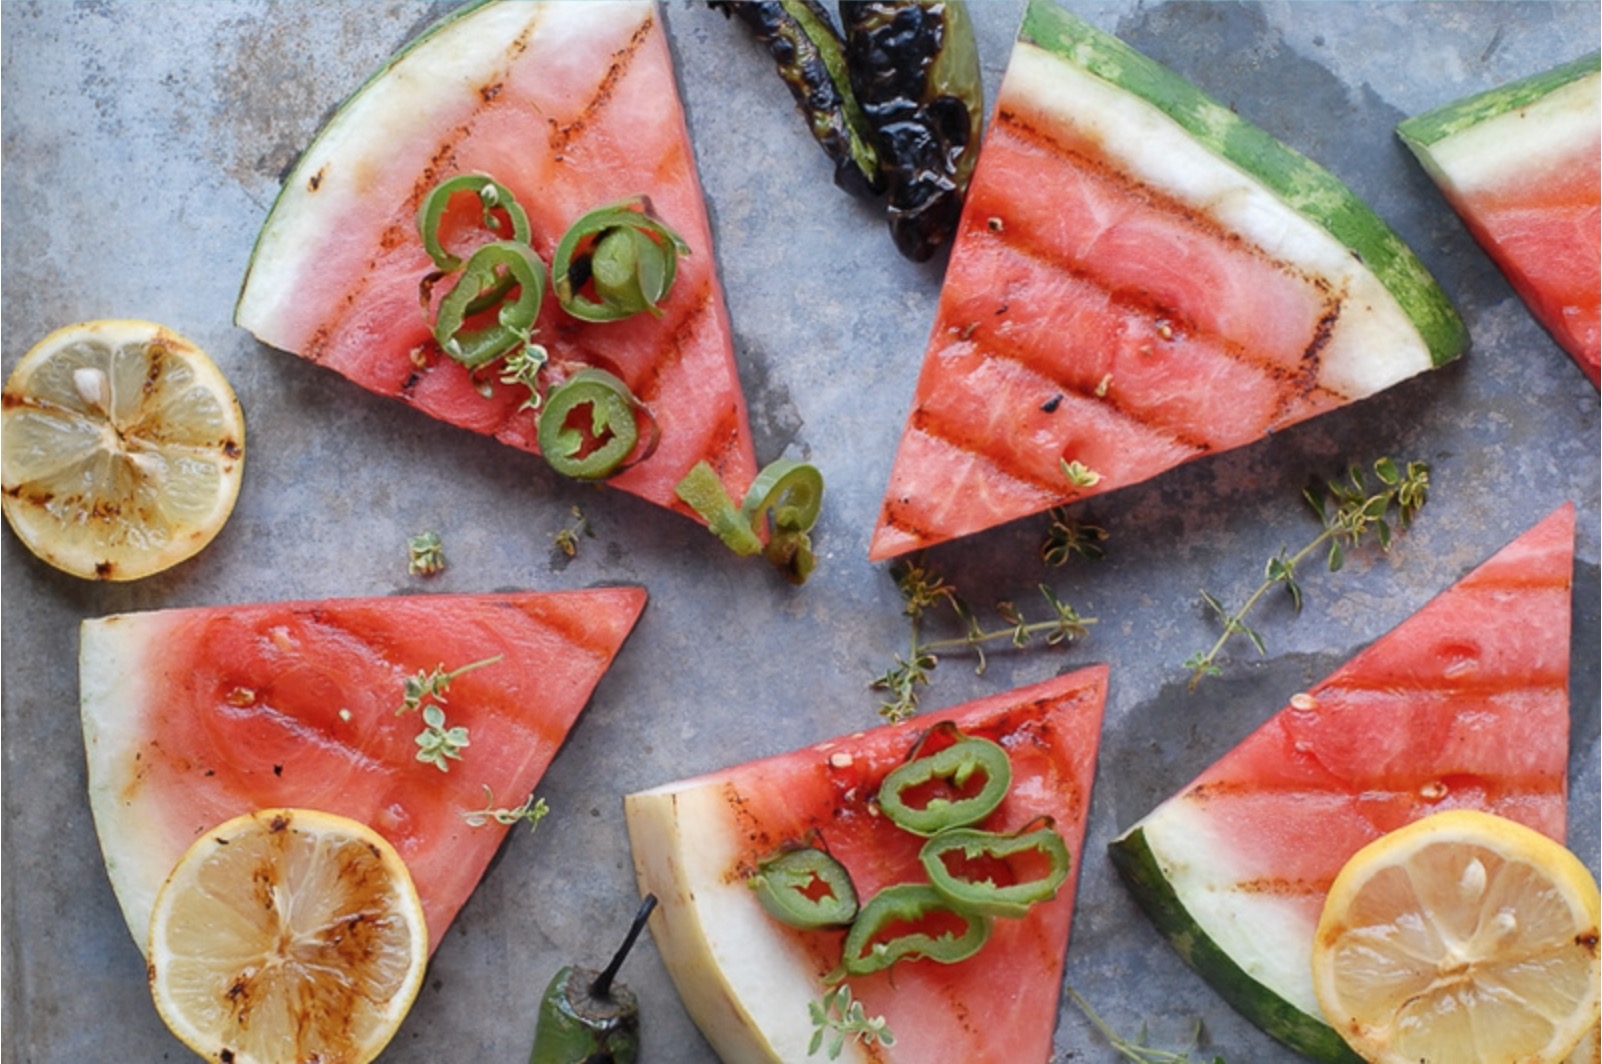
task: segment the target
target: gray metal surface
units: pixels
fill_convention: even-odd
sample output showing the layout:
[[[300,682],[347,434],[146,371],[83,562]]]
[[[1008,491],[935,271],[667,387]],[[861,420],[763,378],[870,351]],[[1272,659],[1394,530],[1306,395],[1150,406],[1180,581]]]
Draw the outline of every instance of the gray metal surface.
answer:
[[[698,527],[628,496],[559,481],[536,459],[430,421],[235,330],[230,313],[251,245],[284,172],[329,110],[442,6],[417,3],[5,3],[3,10],[3,368],[51,328],[80,319],[129,315],[163,321],[202,343],[234,382],[249,421],[245,484],[232,522],[200,557],[133,586],[94,586],[49,570],[3,533],[4,1061],[184,1060],[150,1005],[142,961],[113,901],[88,810],[76,701],[76,626],[82,618],[131,609],[269,599],[640,582],[652,604],[538,791],[555,811],[535,836],[515,832],[436,954],[426,988],[385,1059],[401,1062],[525,1060],[538,993],[559,964],[598,961],[636,905],[619,797],[626,792],[877,723],[877,697],[866,685],[904,650],[906,631],[891,577],[864,552],[934,310],[941,269],[901,261],[872,211],[838,192],[763,53],[702,4],[668,0],[664,8],[718,245],[761,461],[789,452],[817,462],[829,480],[818,574],[792,591],[759,564],[739,564]],[[1525,310],[1391,133],[1403,117],[1595,48],[1596,3],[1075,3],[1075,6],[1342,176],[1413,244],[1465,313],[1475,348],[1459,363],[1260,443],[1082,505],[1077,514],[1109,530],[1106,560],[1045,570],[1034,553],[1045,523],[1027,520],[933,552],[931,559],[986,618],[998,598],[1032,609],[1042,580],[1099,623],[1077,647],[996,654],[982,677],[955,656],[941,663],[923,704],[933,709],[1098,660],[1112,664],[1112,685],[1066,978],[1116,1028],[1176,1047],[1201,1023],[1203,1045],[1235,1062],[1292,1059],[1223,1004],[1151,930],[1102,858],[1104,844],[1285,702],[1567,499],[1579,505],[1573,682],[1572,845],[1598,868],[1598,395]],[[1341,573],[1306,572],[1307,605],[1298,617],[1277,599],[1259,612],[1268,656],[1239,645],[1225,675],[1187,694],[1181,661],[1215,637],[1199,588],[1239,601],[1272,554],[1317,532],[1298,495],[1308,480],[1384,454],[1433,463],[1435,492],[1416,525],[1387,556],[1361,550]],[[648,941],[624,971],[645,1002],[646,1061],[677,1064],[710,1060]],[[1021,6],[1012,0],[974,5],[988,90],[1000,79]],[[405,571],[405,539],[426,527],[442,532],[451,568],[426,585]],[[1056,1029],[1060,1060],[1112,1060],[1112,1053],[1066,1000]],[[552,543],[578,504],[594,529],[570,561]]]

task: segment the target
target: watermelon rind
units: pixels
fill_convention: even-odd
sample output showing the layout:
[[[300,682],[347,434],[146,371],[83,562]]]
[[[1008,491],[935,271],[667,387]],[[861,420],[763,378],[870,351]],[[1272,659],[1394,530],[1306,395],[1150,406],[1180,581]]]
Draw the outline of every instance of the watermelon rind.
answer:
[[[1043,51],[1090,83],[1101,82],[1108,100],[1126,99],[1106,120],[1153,134],[1146,159],[1124,160],[1166,172],[1161,180],[1175,180],[1174,173],[1193,169],[1178,163],[1155,115],[1177,126],[1196,144],[1270,191],[1283,205],[1321,229],[1362,272],[1372,276],[1395,303],[1427,351],[1427,363],[1362,369],[1343,391],[1350,396],[1364,396],[1416,372],[1449,362],[1467,349],[1468,332],[1452,302],[1414,252],[1382,218],[1332,173],[1256,126],[1158,62],[1046,0],[1030,0],[1018,39]],[[1259,233],[1265,249],[1286,238],[1284,217],[1262,217],[1262,204],[1240,202],[1218,204],[1249,237]],[[1367,356],[1382,361],[1406,338],[1399,335]],[[1286,251],[1306,251],[1332,263],[1329,252],[1307,247],[1305,242]],[[1075,120],[1093,120],[1078,102]],[[1142,115],[1128,101],[1138,101],[1149,113]],[[1284,256],[1298,262],[1297,253]]]
[[[1361,1060],[1331,1026],[1279,994],[1243,968],[1240,962],[1204,931],[1191,912],[1191,891],[1152,849],[1144,826],[1138,825],[1109,844],[1109,858],[1152,923],[1187,964],[1199,973],[1222,998],[1266,1033],[1311,1059],[1326,1064],[1361,1064]],[[1271,968],[1276,958],[1264,955],[1264,968]],[[1182,897],[1175,884],[1181,884],[1186,896]]]
[[[311,195],[317,184],[311,180],[332,158],[360,163],[361,159],[384,154],[397,129],[405,129],[438,93],[438,82],[459,79],[469,82],[487,58],[501,53],[523,23],[540,13],[519,5],[498,5],[492,0],[471,0],[431,23],[400,48],[337,107],[312,143],[303,151],[282,184],[252,248],[235,306],[234,321],[268,343],[275,343],[270,324],[281,316],[278,306],[296,295],[291,271],[303,242],[311,241],[337,225],[344,206],[327,195]],[[426,46],[428,76],[411,77],[404,72],[410,59]],[[452,32],[473,16],[481,16],[469,32]]]
[[[1490,120],[1525,109],[1602,71],[1602,50],[1578,58],[1549,69],[1476,94],[1469,95],[1407,119],[1397,126],[1398,135],[1416,152],[1424,150]]]

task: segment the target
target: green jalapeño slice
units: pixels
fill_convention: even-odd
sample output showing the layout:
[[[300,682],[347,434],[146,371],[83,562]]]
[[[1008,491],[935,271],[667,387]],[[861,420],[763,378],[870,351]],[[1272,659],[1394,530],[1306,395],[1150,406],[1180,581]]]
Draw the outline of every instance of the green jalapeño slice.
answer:
[[[570,376],[547,395],[539,421],[538,441],[542,455],[558,473],[581,480],[603,479],[618,471],[636,450],[639,439],[640,406],[625,384],[613,374],[588,366]]]
[[[925,959],[947,964],[958,963],[974,955],[988,939],[991,921],[984,915],[954,907],[928,884],[904,883],[882,889],[863,906],[846,937],[842,950],[841,966],[847,975],[867,975],[904,960]]]
[[[990,740],[963,735],[951,729],[958,740],[932,754],[916,756],[887,774],[878,795],[880,810],[899,826],[917,835],[932,836],[943,830],[975,824],[998,808],[1011,784],[1011,764],[1004,749]]]
[[[674,284],[678,257],[691,251],[680,235],[654,216],[648,197],[638,196],[589,211],[574,222],[558,244],[552,259],[553,290],[559,303],[571,316],[590,322],[619,321],[645,311],[660,316],[659,304]]]
[[[814,847],[797,847],[784,850],[759,862],[757,873],[747,880],[765,911],[778,920],[790,926],[808,929],[843,926],[851,922],[858,912],[858,899],[848,871],[831,855]]]
[[[919,856],[933,888],[950,903],[987,916],[1017,918],[1024,916],[1033,904],[1054,898],[1069,874],[1070,858],[1065,842],[1050,823],[1011,835],[966,828],[946,830],[928,839]]]
[[[445,248],[442,231],[446,212],[454,196],[476,196],[479,202],[483,227],[498,238],[527,245],[530,241],[530,227],[526,214],[513,195],[505,186],[484,174],[468,173],[448,178],[432,189],[419,206],[417,221],[424,248],[439,270],[448,272],[460,268],[463,261],[459,255]]]
[[[477,369],[529,341],[545,294],[544,266],[528,246],[514,241],[495,241],[476,249],[450,292],[442,299],[434,325],[434,337],[445,354],[470,369]]]

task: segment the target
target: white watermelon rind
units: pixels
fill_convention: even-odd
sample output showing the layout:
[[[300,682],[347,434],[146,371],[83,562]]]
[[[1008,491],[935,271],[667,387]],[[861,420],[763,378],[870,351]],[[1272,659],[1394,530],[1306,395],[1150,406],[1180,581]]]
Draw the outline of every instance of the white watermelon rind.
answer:
[[[1177,879],[1165,869],[1165,863],[1154,851],[1140,823],[1109,844],[1109,857],[1143,911],[1180,957],[1235,1009],[1271,1036],[1320,1064],[1361,1064],[1361,1060],[1331,1026],[1294,1004],[1245,969],[1242,963],[1203,929],[1192,911],[1198,903],[1187,899],[1176,888]]]
[[[1074,16],[1050,0],[1030,0],[1018,38],[1040,48],[1064,62],[1162,112],[1211,153],[1254,178],[1289,207],[1327,232],[1368,269],[1398,304],[1427,350],[1431,366],[1440,366],[1459,356],[1468,346],[1468,331],[1452,302],[1414,252],[1382,218],[1332,173],[1240,116],[1179,75],[1115,37]]]
[[[416,51],[441,40],[448,31],[489,7],[496,0],[470,0],[431,23],[404,44],[337,106],[285,177],[252,247],[234,310],[234,322],[267,343],[277,346],[271,326],[281,302],[295,297],[293,281],[303,239],[322,234],[337,210],[328,206],[325,197],[313,197],[307,184],[329,159],[346,156],[350,144],[360,149],[365,141],[376,144],[386,123],[376,120],[372,112],[385,109],[377,97],[396,95],[387,91],[375,94],[375,87],[395,84],[394,74]],[[500,51],[505,45],[496,33],[479,34],[491,51]],[[425,77],[414,84],[412,93],[432,92]],[[387,106],[407,118],[414,117],[405,105],[397,107],[392,100]],[[278,259],[288,260],[287,277],[278,264]]]

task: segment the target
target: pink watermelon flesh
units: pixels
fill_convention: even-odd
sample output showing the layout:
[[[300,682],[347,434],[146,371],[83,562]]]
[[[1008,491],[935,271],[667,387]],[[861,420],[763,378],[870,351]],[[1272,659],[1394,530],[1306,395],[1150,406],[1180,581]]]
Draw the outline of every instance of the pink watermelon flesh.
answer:
[[[314,807],[368,823],[394,844],[416,881],[434,948],[473,889],[508,829],[501,825],[470,826],[462,814],[486,807],[486,787],[496,806],[516,807],[532,792],[644,607],[643,589],[615,589],[477,596],[417,596],[182,609],[121,615],[85,622],[83,649],[85,731],[98,832],[132,932],[143,947],[151,899],[170,869],[195,837],[235,814],[270,806]],[[447,670],[498,655],[502,659],[456,677],[445,695],[446,724],[467,726],[471,743],[447,772],[416,759],[420,712],[399,713],[406,678],[443,666]]]
[[[868,1014],[885,1016],[896,1045],[875,1059],[890,1061],[962,1060],[968,1064],[1011,1064],[1049,1059],[1093,781],[1106,691],[1107,667],[1096,666],[1017,690],[712,774],[725,796],[729,830],[740,834],[739,859],[726,875],[742,881],[755,871],[757,861],[785,843],[817,832],[831,854],[846,865],[861,900],[894,883],[928,881],[917,855],[924,840],[895,827],[875,807],[879,785],[929,728],[948,720],[965,733],[992,739],[1008,750],[1014,781],[1002,806],[978,827],[1010,833],[1043,816],[1050,816],[1072,854],[1070,877],[1054,900],[1037,904],[1021,919],[996,919],[989,940],[975,956],[954,966],[918,960],[849,982]],[[844,932],[781,929],[803,944],[819,978],[837,967]]]
[[[1325,894],[1339,869],[1363,844],[1423,816],[1455,807],[1485,810],[1519,821],[1561,842],[1565,835],[1569,719],[1568,696],[1574,508],[1566,504],[1282,710],[1112,844],[1117,859],[1139,828],[1164,874],[1189,876],[1197,890],[1175,889],[1181,903],[1203,895],[1208,905],[1232,894],[1237,901],[1219,906],[1228,921],[1250,926],[1261,899],[1275,907],[1283,934],[1261,930],[1265,950],[1308,958]],[[1300,996],[1255,972],[1268,986],[1305,1008],[1311,993],[1311,976],[1300,962],[1287,965],[1305,986]],[[1229,932],[1204,912],[1192,911],[1189,917],[1212,939]],[[1487,618],[1516,618],[1515,623],[1488,623]],[[1247,959],[1235,956],[1243,970],[1254,971]]]
[[[1563,145],[1562,156],[1543,161],[1541,179],[1508,181],[1503,186],[1448,191],[1448,199],[1533,313],[1596,386],[1602,378],[1602,192],[1602,131],[1600,127],[1589,140]]]
[[[492,371],[477,380],[440,352],[419,304],[419,283],[433,268],[418,237],[415,211],[433,185],[457,173],[483,172],[506,184],[529,215],[534,249],[547,264],[567,226],[590,209],[640,194],[690,245],[660,318],[645,313],[617,323],[590,324],[565,316],[549,293],[535,335],[557,365],[596,365],[622,378],[655,419],[661,440],[650,456],[607,483],[689,515],[673,488],[697,461],[708,460],[738,499],[755,476],[755,461],[709,226],[664,30],[652,3],[618,5],[512,5],[527,13],[524,31],[505,42],[495,61],[463,78],[445,54],[436,73],[432,37],[401,58],[384,77],[439,78],[449,106],[421,112],[376,162],[295,173],[308,195],[341,207],[315,244],[295,248],[290,276],[248,277],[237,318],[261,340],[330,368],[373,392],[398,398],[430,415],[528,451],[537,451],[534,419],[518,409],[527,391],[497,385]],[[483,15],[503,16],[497,4],[451,23],[433,36],[471,33]],[[478,390],[484,382],[495,388],[488,400]]]

